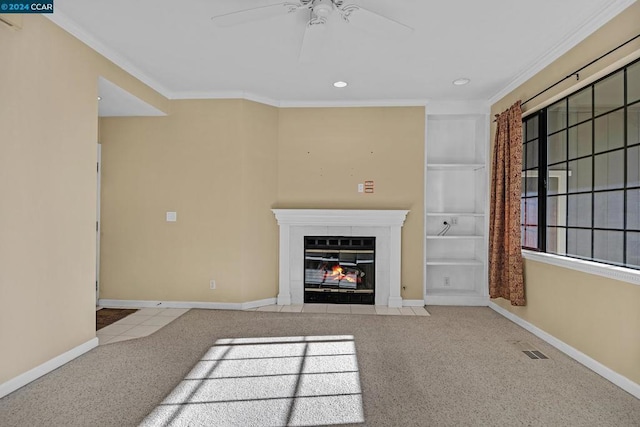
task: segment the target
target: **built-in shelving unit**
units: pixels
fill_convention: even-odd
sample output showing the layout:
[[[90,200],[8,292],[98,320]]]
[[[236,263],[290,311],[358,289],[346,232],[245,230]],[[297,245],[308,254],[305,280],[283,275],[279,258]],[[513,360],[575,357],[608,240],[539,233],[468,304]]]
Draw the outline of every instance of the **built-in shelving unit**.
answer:
[[[465,265],[476,266],[483,265],[483,260],[467,259],[431,259],[426,262],[427,265],[451,266],[456,266]]]
[[[440,240],[453,240],[457,239],[462,240],[467,240],[484,239],[484,236],[480,235],[451,235],[437,236],[427,235],[427,239]]]
[[[485,213],[473,212],[428,212],[427,211],[426,216],[439,216],[443,217],[454,216],[462,216],[479,217],[483,217]]]
[[[488,219],[486,215],[488,194],[486,156],[488,144],[488,133],[489,115],[483,111],[471,114],[427,114],[426,151],[425,212],[425,304],[460,305],[486,305],[488,298],[487,275],[487,241]]]
[[[427,167],[428,170],[478,170],[484,168],[485,166],[484,164],[472,163],[471,164],[465,163],[459,163],[457,164],[453,163],[451,164],[428,164]]]

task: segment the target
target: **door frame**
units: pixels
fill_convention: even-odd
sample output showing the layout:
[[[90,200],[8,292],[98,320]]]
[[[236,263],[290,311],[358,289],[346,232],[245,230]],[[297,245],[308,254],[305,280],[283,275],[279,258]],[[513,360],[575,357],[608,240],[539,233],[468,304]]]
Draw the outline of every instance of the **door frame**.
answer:
[[[101,200],[101,172],[102,168],[101,161],[101,145],[98,141],[97,146],[97,164],[96,168],[97,174],[97,181],[96,212],[96,264],[95,287],[95,292],[96,306],[99,306],[100,286],[100,244],[101,224],[100,220],[101,206],[100,204]]]

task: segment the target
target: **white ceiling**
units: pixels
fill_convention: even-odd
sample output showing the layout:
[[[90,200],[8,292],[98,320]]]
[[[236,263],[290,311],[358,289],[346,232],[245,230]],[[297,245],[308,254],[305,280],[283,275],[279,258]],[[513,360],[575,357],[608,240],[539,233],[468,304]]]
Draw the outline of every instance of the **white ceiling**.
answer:
[[[99,97],[98,104],[98,117],[104,117],[144,116],[164,116],[166,114],[116,85],[102,77],[98,77],[98,93]]]
[[[414,33],[402,39],[360,30],[332,15],[326,29],[326,43],[311,63],[300,63],[298,59],[308,13],[284,14],[276,18],[225,28],[218,27],[211,21],[211,16],[281,2],[277,0],[57,0],[52,20],[169,98],[202,98],[243,97],[281,106],[312,105],[403,105],[422,104],[427,100],[495,100],[548,64],[635,0],[447,0],[347,0],[415,28]],[[469,77],[472,83],[459,87],[451,84],[458,77]],[[346,89],[334,89],[331,84],[338,79],[350,82]]]

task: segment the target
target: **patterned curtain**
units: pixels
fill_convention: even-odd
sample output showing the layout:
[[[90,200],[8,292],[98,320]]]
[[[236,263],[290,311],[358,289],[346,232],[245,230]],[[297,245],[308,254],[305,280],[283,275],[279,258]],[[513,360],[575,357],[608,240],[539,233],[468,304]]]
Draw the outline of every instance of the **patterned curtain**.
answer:
[[[497,126],[493,156],[491,190],[490,221],[489,252],[489,280],[490,298],[496,298],[501,297],[511,301],[511,305],[520,306],[525,305],[525,294],[522,265],[520,223],[521,207],[520,203],[521,191],[522,147],[522,112],[520,100],[506,111],[497,116]]]

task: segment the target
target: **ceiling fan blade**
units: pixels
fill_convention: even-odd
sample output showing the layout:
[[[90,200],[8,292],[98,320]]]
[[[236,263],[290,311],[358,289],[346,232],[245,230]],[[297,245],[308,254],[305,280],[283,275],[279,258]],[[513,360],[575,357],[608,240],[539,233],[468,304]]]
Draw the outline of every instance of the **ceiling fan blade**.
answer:
[[[357,5],[343,5],[339,10],[344,20],[357,28],[385,36],[402,37],[410,35],[415,29],[395,20],[386,17]]]
[[[299,62],[304,63],[309,63],[315,59],[322,49],[325,38],[326,20],[322,18],[314,18],[307,25],[304,35],[299,57]]]
[[[221,27],[226,27],[233,26],[256,21],[271,18],[288,13],[292,13],[305,6],[299,3],[284,2],[242,10],[220,15],[214,16],[211,18],[214,23]]]

